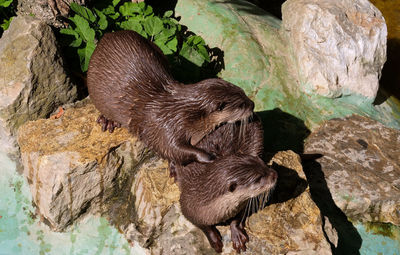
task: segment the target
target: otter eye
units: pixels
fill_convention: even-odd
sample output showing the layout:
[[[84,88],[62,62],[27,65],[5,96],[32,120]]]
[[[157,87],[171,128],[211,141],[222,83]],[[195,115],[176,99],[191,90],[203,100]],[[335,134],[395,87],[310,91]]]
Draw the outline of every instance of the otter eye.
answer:
[[[234,192],[237,186],[237,184],[235,183],[231,183],[233,184],[230,184],[228,189],[230,193],[231,192]]]
[[[218,107],[218,111],[221,111],[225,108],[226,104],[225,102],[221,103],[220,103]]]

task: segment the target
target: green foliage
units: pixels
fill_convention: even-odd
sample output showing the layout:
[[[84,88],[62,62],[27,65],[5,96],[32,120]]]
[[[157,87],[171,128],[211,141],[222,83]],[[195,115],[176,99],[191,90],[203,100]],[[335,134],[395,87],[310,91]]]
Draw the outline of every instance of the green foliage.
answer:
[[[94,50],[97,41],[102,37],[104,33],[119,30],[133,30],[152,41],[173,61],[177,61],[180,57],[199,67],[211,61],[206,46],[205,41],[199,36],[192,35],[188,36],[176,19],[172,17],[174,11],[166,11],[162,17],[155,15],[151,6],[147,5],[143,2],[135,3],[120,0],[106,1],[103,0],[91,9],[71,2],[71,9],[75,12],[74,16],[70,18],[71,24],[68,28],[59,30],[61,33],[69,38],[68,46],[76,48],[79,56],[82,71],[87,71],[89,60]]]
[[[14,15],[15,17],[15,8],[14,1],[12,0],[0,0],[0,37],[4,31],[7,30],[10,24],[13,17]]]

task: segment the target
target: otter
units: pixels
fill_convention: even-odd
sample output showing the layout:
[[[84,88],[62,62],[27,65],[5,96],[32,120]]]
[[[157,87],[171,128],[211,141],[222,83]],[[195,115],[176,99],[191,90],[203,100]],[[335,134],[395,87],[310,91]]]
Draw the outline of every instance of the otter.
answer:
[[[254,103],[248,98],[240,87],[218,78],[207,79],[197,83],[185,85],[175,80],[172,76],[166,58],[157,46],[134,31],[119,31],[105,34],[98,44],[90,60],[87,77],[87,84],[90,97],[96,107],[102,114],[98,120],[104,130],[113,131],[115,127],[123,126],[162,157],[180,165],[185,165],[191,162],[209,163],[214,160],[214,155],[195,146],[201,139],[223,123],[231,123],[247,119],[253,113]]]
[[[263,153],[263,132],[260,120],[256,119],[246,125],[241,125],[236,123],[223,125],[200,141],[197,146],[216,155],[216,159],[212,163],[202,164],[195,162],[191,163],[186,166],[175,165],[176,179],[181,192],[180,199],[180,204],[183,215],[191,222],[202,230],[207,237],[211,246],[218,252],[222,252],[222,238],[216,226],[221,223],[230,224],[231,234],[234,249],[238,252],[246,250],[246,244],[248,237],[244,228],[244,220],[248,212],[253,207],[265,206],[269,195],[274,188],[277,180],[277,172],[267,166],[261,158]],[[248,203],[254,203],[250,207]]]

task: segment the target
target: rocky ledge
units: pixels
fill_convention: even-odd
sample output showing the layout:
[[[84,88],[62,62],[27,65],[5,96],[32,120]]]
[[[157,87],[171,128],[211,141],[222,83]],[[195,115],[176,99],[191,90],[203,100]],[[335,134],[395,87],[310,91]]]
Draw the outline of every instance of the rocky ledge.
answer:
[[[177,186],[169,176],[167,162],[160,159],[122,128],[111,134],[101,131],[95,120],[99,114],[91,103],[82,103],[82,105],[69,109],[58,119],[44,119],[28,122],[19,129],[18,142],[20,146],[25,175],[28,180],[34,201],[42,218],[54,231],[65,231],[74,222],[79,221],[83,215],[99,213],[105,216],[131,241],[136,241],[153,254],[171,253],[176,254],[209,254],[214,252],[202,232],[185,219],[179,208],[179,191]],[[284,253],[331,254],[330,242],[335,244],[335,231],[325,224],[320,211],[312,199],[302,167],[299,156],[292,151],[284,151],[276,154],[270,162],[280,175],[276,192],[268,206],[262,210],[250,216],[247,222],[247,229],[250,239],[246,253],[251,254],[280,254]],[[230,240],[230,232],[227,226],[220,227],[224,243],[224,254],[234,253]],[[330,241],[326,239],[326,230],[333,234]]]

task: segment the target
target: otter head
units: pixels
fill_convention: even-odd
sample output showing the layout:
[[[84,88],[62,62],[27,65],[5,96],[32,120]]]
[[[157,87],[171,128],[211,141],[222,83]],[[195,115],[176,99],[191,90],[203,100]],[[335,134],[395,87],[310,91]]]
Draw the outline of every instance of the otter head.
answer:
[[[185,93],[183,93],[186,97],[187,105],[192,111],[190,120],[193,125],[193,134],[190,140],[191,144],[195,145],[205,136],[211,132],[217,127],[224,123],[233,123],[237,121],[244,121],[253,115],[254,103],[249,99],[241,88],[235,85],[221,79],[216,78],[214,79],[207,79],[195,84],[184,86]]]
[[[187,192],[184,197],[195,200],[191,203],[192,210],[196,210],[196,221],[206,225],[213,225],[222,222],[231,218],[238,214],[245,206],[250,199],[262,196],[265,200],[275,186],[277,179],[277,172],[266,166],[264,162],[258,157],[238,154],[239,155],[233,155],[216,160],[207,166],[203,166],[207,169],[195,177],[198,185],[195,186],[191,185],[188,191],[182,190],[182,193]],[[184,199],[181,198],[181,203],[185,203]],[[188,171],[186,168],[181,170]]]

